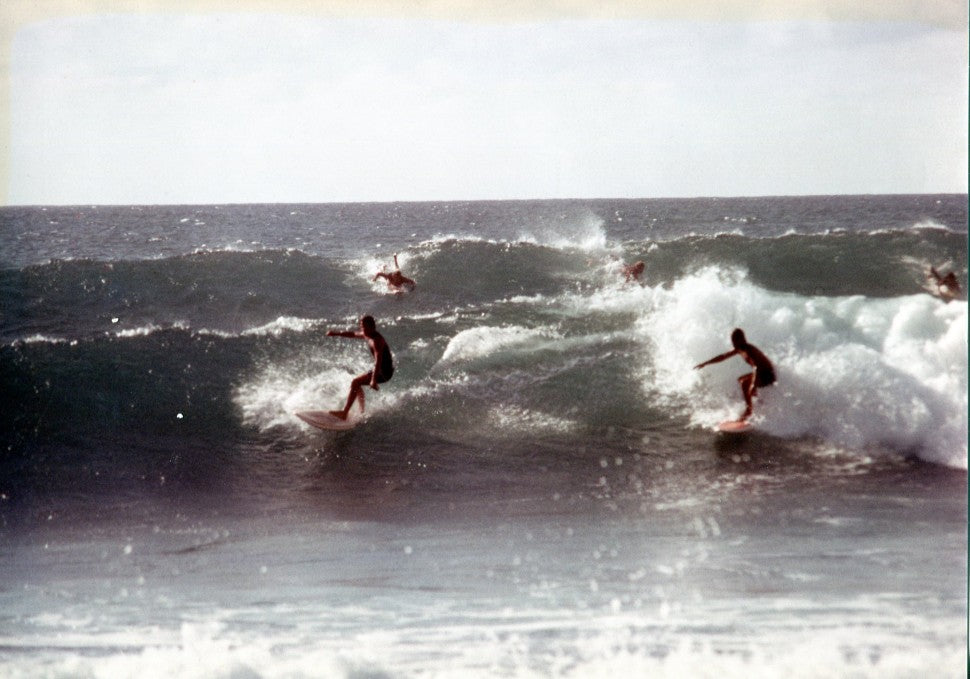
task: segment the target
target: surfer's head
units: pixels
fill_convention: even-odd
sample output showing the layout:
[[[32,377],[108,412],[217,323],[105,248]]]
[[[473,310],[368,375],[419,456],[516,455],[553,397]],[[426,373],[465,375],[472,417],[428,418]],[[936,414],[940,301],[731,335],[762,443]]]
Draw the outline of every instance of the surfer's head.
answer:
[[[746,347],[747,343],[745,335],[742,329],[736,327],[731,335],[731,340],[733,345],[736,349],[740,349]]]
[[[372,333],[376,331],[376,323],[374,318],[370,315],[366,315],[360,318],[360,326],[362,330],[366,333]]]

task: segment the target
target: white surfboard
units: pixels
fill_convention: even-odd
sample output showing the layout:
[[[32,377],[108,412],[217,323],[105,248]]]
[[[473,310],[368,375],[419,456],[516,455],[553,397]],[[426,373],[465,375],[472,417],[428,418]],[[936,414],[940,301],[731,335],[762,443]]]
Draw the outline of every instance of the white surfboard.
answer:
[[[717,425],[717,430],[724,433],[737,434],[748,432],[754,429],[754,427],[750,422],[744,421],[723,421]]]
[[[344,431],[352,429],[360,422],[362,418],[350,416],[346,419],[341,419],[324,410],[316,410],[314,411],[300,411],[293,413],[299,418],[308,424],[319,429],[329,431]]]

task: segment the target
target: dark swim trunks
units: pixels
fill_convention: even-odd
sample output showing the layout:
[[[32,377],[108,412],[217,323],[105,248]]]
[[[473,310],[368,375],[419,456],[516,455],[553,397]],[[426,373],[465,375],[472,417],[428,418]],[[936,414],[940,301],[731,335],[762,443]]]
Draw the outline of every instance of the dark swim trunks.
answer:
[[[377,377],[376,382],[379,384],[387,382],[392,378],[394,370],[392,355],[389,348],[385,345],[381,359],[381,370]]]
[[[769,367],[765,368],[757,368],[755,372],[755,383],[756,387],[765,387],[771,385],[776,381],[776,377],[772,368]]]

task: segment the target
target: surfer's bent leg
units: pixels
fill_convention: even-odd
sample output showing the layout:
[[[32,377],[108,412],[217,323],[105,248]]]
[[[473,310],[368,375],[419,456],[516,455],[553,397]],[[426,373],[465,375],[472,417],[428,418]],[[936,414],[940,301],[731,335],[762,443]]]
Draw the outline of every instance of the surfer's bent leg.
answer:
[[[356,378],[352,381],[345,408],[341,411],[328,411],[333,415],[341,419],[346,419],[354,402],[359,400],[359,406],[362,413],[364,410],[365,401],[363,385],[370,383],[371,373],[369,372]]]
[[[738,378],[746,405],[746,409],[740,419],[742,422],[748,419],[751,415],[753,411],[753,397],[756,393],[756,388],[753,374],[749,373]]]
[[[365,409],[365,393],[363,387],[363,385],[370,383],[371,375],[372,374],[368,373],[359,377],[354,382],[354,386],[356,389],[359,409],[362,414]],[[348,402],[348,412],[350,405]]]

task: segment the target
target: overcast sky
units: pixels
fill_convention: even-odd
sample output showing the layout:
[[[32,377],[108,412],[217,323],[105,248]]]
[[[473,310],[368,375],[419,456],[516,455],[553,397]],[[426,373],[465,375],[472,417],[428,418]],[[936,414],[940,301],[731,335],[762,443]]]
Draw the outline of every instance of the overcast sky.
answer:
[[[897,21],[659,19],[648,16],[616,19],[542,17],[509,21],[246,13],[187,14],[99,13],[55,16],[19,25],[9,46],[9,141],[6,196],[7,204],[225,203],[957,192],[967,191],[967,26]]]

